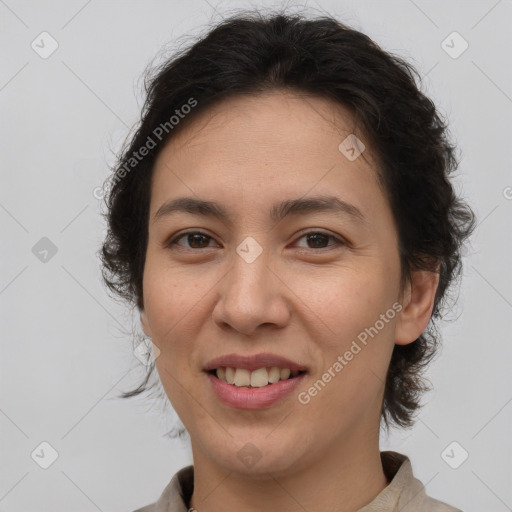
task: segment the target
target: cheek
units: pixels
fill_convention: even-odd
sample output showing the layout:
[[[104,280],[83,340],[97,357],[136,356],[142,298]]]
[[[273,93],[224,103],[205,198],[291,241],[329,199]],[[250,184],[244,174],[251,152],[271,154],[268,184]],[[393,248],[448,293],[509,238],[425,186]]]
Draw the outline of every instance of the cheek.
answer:
[[[169,263],[162,258],[150,257],[147,261],[143,283],[145,310],[146,316],[151,329],[153,343],[160,349],[160,355],[156,361],[157,369],[171,392],[179,386],[173,378],[177,378],[180,382],[185,381],[189,378],[191,363],[197,351],[197,347],[194,342],[199,336],[209,305],[209,297],[208,290],[212,289],[216,281],[213,275],[211,279],[204,273],[198,279],[198,272],[186,272],[175,267],[169,269]]]
[[[299,280],[295,277],[297,294],[302,298],[302,302],[316,317],[319,328],[336,339],[346,341],[355,337],[364,329],[373,325],[392,305],[396,298],[396,287],[394,270],[384,267],[380,269],[377,261],[368,261],[366,266],[331,269],[327,272],[315,275],[310,273]]]
[[[145,309],[155,338],[162,338],[171,333],[175,326],[188,315],[193,314],[194,305],[198,304],[204,295],[202,287],[189,276],[174,268],[170,268],[168,263],[159,258],[149,256],[146,261],[143,283]]]
[[[384,379],[361,358],[356,357],[339,373],[333,372],[335,377],[330,377],[330,381],[322,385],[318,381],[305,391],[312,397],[309,405],[304,406],[306,411],[310,405],[314,411],[315,422],[323,426],[320,430],[325,430],[325,425],[330,425],[333,430],[339,429],[342,424],[344,429],[350,428],[350,425],[361,425],[362,419],[368,413],[378,415],[382,394],[384,390]]]
[[[385,276],[385,270],[389,267],[379,267],[377,262],[373,262],[367,269],[340,270],[338,279],[315,279],[316,287],[305,287],[304,292],[308,300],[308,306],[315,312],[317,319],[318,331],[311,333],[313,338],[318,340],[319,360],[323,361],[317,376],[321,381],[308,395],[318,396],[317,406],[339,408],[341,413],[344,407],[360,405],[368,406],[382,391],[389,362],[394,343],[394,327],[396,320],[396,311],[392,307],[395,302],[395,276],[391,273]]]
[[[338,315],[336,327],[339,336],[328,343],[324,342],[319,348],[321,352],[322,366],[304,391],[302,405],[307,400],[310,404],[304,406],[306,411],[314,409],[315,422],[332,425],[333,430],[339,428],[338,421],[347,426],[358,423],[363,416],[379,410],[393,346],[393,321],[391,313],[387,318],[388,322],[383,322],[378,316],[365,314],[356,309],[352,313],[348,310]]]

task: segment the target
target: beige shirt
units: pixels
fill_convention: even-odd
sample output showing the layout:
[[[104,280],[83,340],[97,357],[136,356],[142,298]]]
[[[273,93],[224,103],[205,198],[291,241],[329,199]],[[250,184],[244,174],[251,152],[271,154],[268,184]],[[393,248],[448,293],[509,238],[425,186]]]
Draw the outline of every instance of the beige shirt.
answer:
[[[384,471],[389,483],[370,503],[361,508],[358,512],[462,512],[461,510],[427,496],[423,484],[413,476],[412,467],[409,458],[402,454],[392,451],[382,451],[381,456]],[[193,490],[193,466],[187,466],[176,473],[164,490],[157,502],[138,509],[133,512],[187,512]]]

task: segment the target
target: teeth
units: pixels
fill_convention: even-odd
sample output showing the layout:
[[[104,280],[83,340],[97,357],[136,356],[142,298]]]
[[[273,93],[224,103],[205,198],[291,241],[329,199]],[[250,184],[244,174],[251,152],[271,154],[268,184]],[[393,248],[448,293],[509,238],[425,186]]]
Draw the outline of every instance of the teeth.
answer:
[[[280,379],[280,369],[277,367],[272,367],[270,370],[268,377],[268,382],[270,383],[274,383],[279,381]]]
[[[216,374],[219,379],[238,387],[263,387],[269,384],[277,383],[281,380],[287,380],[288,378],[297,376],[300,372],[291,370],[286,368],[281,369],[277,367],[265,368],[263,367],[251,372],[246,369],[228,367],[224,368],[216,368]]]
[[[235,373],[234,382],[235,386],[249,386],[251,382],[251,376],[250,372],[246,369],[236,369]]]
[[[281,369],[280,372],[280,378],[281,380],[285,380],[285,379],[289,378],[289,377],[291,373],[290,369]]]
[[[230,384],[234,384],[235,376],[235,371],[233,368],[227,367],[226,370],[225,375],[226,373],[226,381]]]
[[[251,387],[262,387],[267,385],[268,383],[268,373],[266,369],[267,368],[260,368],[260,369],[253,371],[250,376],[250,383]],[[237,372],[239,371],[238,369]]]

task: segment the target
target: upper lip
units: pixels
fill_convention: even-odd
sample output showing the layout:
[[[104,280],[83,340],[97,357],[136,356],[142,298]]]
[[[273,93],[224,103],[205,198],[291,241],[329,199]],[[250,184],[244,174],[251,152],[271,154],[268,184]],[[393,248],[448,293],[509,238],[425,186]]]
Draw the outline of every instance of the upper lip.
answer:
[[[265,367],[269,368],[272,367],[287,368],[293,371],[304,371],[308,370],[305,366],[294,362],[284,357],[269,353],[262,353],[249,356],[237,354],[229,354],[221,356],[211,360],[205,365],[204,370],[209,371],[222,367],[228,367],[245,369],[252,371]]]

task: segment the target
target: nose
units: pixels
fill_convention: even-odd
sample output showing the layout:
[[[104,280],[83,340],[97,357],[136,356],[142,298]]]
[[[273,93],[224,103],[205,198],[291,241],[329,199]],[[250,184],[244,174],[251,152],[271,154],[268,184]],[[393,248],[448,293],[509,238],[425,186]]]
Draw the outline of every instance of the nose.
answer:
[[[224,330],[229,328],[248,336],[256,334],[258,329],[264,328],[283,328],[289,321],[291,315],[290,304],[287,298],[291,292],[277,272],[268,266],[268,258],[264,251],[255,261],[249,263],[236,254],[233,266],[219,285],[219,298],[212,313],[212,317],[215,323]]]

